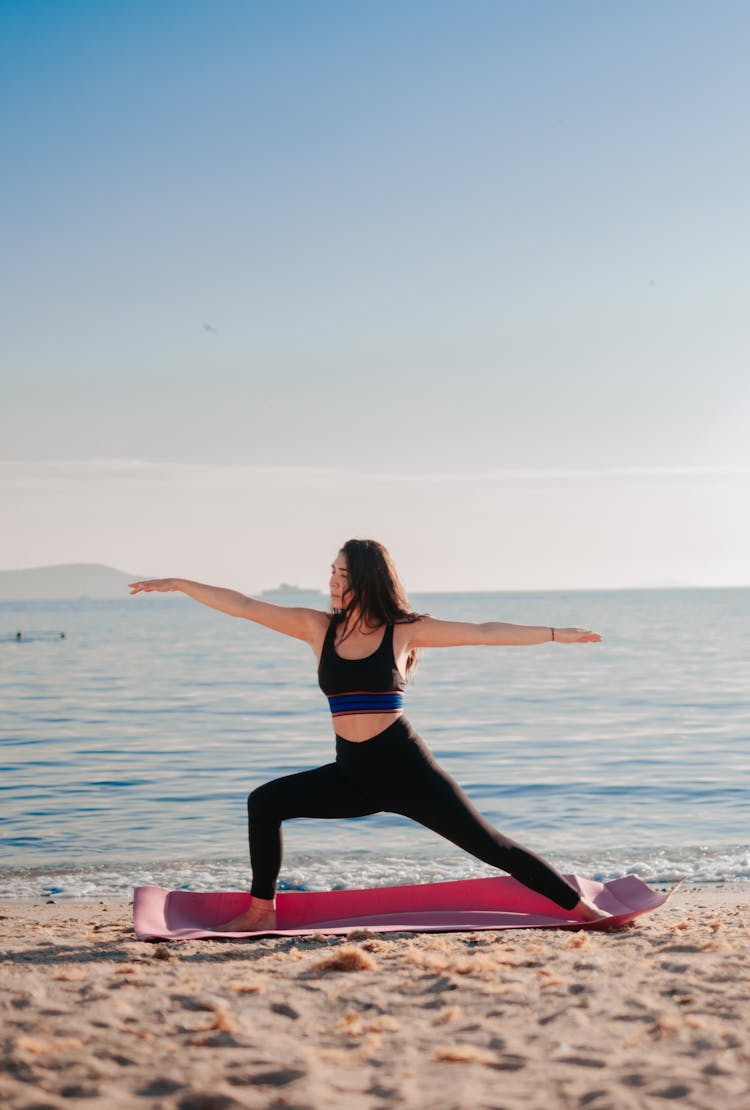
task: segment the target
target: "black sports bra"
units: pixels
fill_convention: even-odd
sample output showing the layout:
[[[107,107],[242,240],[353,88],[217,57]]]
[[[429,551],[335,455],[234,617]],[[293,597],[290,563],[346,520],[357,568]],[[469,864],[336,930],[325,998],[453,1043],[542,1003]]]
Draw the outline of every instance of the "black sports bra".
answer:
[[[334,617],[329,624],[321,653],[318,671],[318,679],[320,687],[328,699],[332,716],[384,713],[402,710],[403,704],[403,693],[405,681],[396,664],[393,649],[393,624],[386,625],[384,634],[379,647],[371,654],[361,659],[345,659],[335,651],[335,634],[340,621]]]

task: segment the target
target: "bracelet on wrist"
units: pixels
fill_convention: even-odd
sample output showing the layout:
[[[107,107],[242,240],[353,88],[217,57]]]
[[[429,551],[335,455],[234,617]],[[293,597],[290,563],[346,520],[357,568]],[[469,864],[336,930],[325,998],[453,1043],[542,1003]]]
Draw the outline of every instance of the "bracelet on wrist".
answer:
[[[551,626],[550,630],[551,634],[551,641],[554,642],[556,641],[555,632],[555,628]]]

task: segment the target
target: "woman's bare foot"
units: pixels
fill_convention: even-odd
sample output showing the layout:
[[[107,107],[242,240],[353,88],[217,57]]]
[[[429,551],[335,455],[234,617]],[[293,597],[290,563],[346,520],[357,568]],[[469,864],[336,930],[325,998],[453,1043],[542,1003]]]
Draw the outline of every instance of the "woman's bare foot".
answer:
[[[588,899],[582,896],[577,904],[573,909],[579,919],[583,921],[601,921],[610,918],[611,914],[601,909]]]
[[[238,932],[254,932],[271,931],[276,929],[276,918],[275,901],[252,897],[251,904],[247,910],[229,921],[214,927],[215,931]]]

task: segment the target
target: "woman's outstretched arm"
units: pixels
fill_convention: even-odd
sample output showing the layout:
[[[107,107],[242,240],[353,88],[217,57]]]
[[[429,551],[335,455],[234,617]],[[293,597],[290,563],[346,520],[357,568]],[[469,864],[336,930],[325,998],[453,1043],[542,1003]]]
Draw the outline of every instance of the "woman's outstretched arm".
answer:
[[[575,643],[598,642],[602,639],[600,635],[587,629],[551,626],[529,626],[498,622],[475,623],[446,621],[426,616],[408,627],[410,631],[409,644],[410,648],[486,645],[528,646],[554,641],[562,643]]]
[[[179,578],[164,578],[138,581],[130,584],[131,595],[143,592],[181,592],[199,602],[231,616],[249,620],[295,638],[314,644],[328,625],[328,617],[322,611],[306,608],[281,606],[258,600],[233,590]]]

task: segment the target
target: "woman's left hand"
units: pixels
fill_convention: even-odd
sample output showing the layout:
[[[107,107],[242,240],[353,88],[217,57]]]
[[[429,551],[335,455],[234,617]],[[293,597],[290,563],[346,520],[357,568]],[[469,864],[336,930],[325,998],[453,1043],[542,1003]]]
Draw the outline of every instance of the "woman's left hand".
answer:
[[[579,628],[564,628],[554,627],[554,638],[556,642],[565,643],[578,643],[599,642],[603,639],[599,634],[590,630]]]

